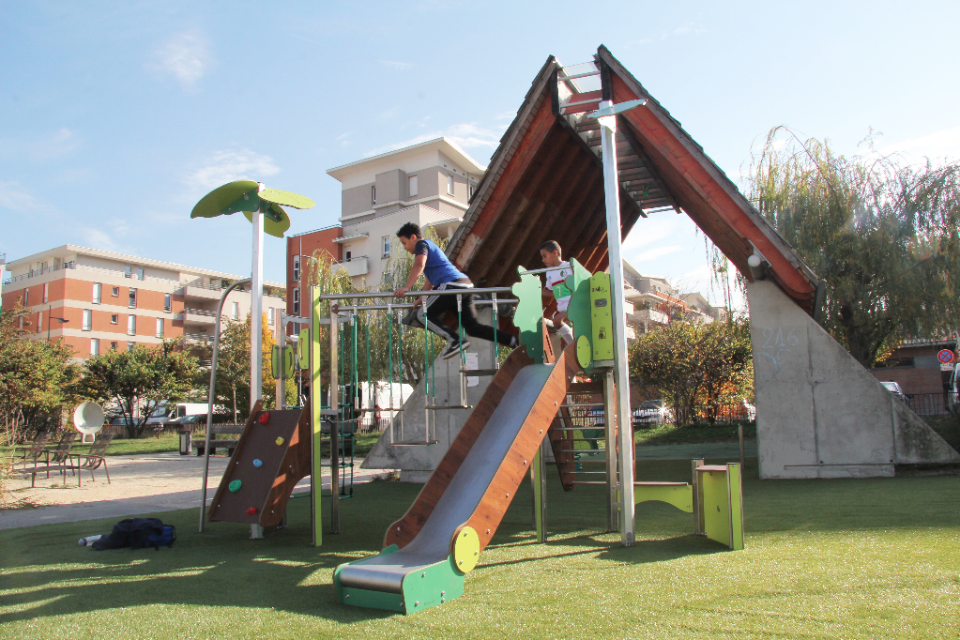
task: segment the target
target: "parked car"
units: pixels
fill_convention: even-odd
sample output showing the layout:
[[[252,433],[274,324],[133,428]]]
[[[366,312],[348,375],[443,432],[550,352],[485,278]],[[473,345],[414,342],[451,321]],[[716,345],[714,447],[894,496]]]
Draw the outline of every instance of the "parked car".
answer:
[[[207,415],[204,413],[185,416],[175,419],[167,423],[167,426],[175,428],[179,431],[180,430],[195,431],[199,428],[206,428]]]
[[[906,402],[906,397],[901,388],[897,382],[887,381],[882,381],[881,385],[885,388],[899,400],[902,402]]]
[[[107,425],[114,426],[130,426],[134,424],[134,422],[131,417],[120,415],[112,417],[109,421]]]
[[[656,424],[665,424],[669,422],[673,419],[673,413],[662,399],[644,401],[639,407],[633,411],[633,424],[635,428],[639,426],[646,426]]]

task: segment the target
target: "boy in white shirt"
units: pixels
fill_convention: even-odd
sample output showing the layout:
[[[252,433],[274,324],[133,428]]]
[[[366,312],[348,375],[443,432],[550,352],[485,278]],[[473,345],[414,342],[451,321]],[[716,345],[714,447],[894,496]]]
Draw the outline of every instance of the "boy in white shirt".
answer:
[[[551,240],[545,242],[540,246],[539,251],[544,265],[549,268],[554,267],[545,273],[546,287],[543,294],[546,304],[550,297],[555,297],[557,302],[557,310],[552,319],[555,330],[559,333],[565,346],[574,341],[574,335],[570,326],[564,322],[568,319],[566,312],[573,293],[565,286],[565,280],[572,272],[569,262],[563,261],[561,255],[561,246],[555,241]]]

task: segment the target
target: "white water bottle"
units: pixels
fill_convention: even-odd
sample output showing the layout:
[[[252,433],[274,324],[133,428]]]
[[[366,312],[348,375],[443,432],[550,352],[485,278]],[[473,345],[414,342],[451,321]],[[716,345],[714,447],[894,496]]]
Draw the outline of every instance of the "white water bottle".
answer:
[[[80,546],[89,546],[100,539],[103,535],[95,535],[79,539],[78,544]]]

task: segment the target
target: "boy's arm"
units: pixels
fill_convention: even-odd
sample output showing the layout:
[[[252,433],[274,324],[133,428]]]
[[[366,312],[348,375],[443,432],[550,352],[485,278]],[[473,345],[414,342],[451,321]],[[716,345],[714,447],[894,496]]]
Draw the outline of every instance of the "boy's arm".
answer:
[[[402,287],[397,288],[394,293],[395,297],[402,298],[415,284],[417,280],[423,273],[427,258],[425,254],[414,256],[412,268],[406,284]],[[431,289],[429,281],[427,281],[427,290]]]

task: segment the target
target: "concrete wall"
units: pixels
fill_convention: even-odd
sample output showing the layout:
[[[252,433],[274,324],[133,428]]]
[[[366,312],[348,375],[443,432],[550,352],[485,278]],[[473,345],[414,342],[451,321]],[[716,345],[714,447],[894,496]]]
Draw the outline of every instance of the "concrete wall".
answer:
[[[893,476],[897,464],[960,463],[960,455],[903,404],[897,400],[817,323],[794,303],[771,281],[758,281],[748,285],[756,397],[760,478],[821,478]]]
[[[470,414],[470,410],[455,409],[430,411],[431,438],[434,434],[434,419],[436,426],[435,433],[438,444],[419,446],[390,446],[390,430],[386,430],[363,463],[363,468],[386,469],[400,469],[402,482],[425,482],[447,451]],[[455,405],[460,403],[459,371],[460,361],[457,357],[444,360],[436,359],[436,398],[430,397],[430,404],[445,405]],[[425,393],[422,381],[404,403],[403,422],[403,441],[423,441],[425,437]],[[478,354],[479,369],[493,369],[493,343],[471,338],[471,345],[466,352]],[[489,386],[490,376],[478,377],[478,386],[467,388],[468,405],[475,405]],[[478,318],[482,323],[491,324],[490,306],[478,309]],[[400,441],[400,416],[394,419],[394,439]]]

